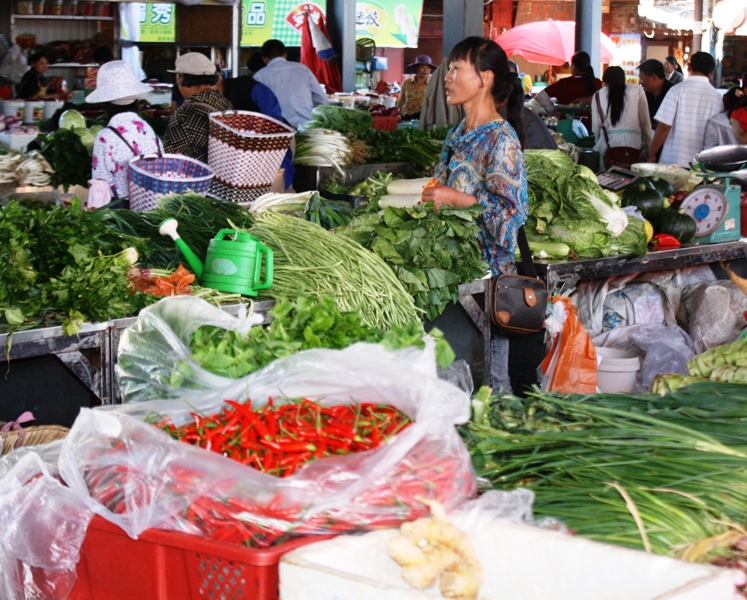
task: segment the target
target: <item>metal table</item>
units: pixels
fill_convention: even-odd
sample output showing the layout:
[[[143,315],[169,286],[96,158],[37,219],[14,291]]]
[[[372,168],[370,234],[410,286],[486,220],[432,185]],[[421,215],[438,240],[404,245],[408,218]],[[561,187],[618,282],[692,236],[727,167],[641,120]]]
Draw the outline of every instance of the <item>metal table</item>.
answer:
[[[63,334],[61,327],[47,327],[16,332],[12,334],[0,334],[0,349],[2,361],[55,355],[102,404],[111,403],[111,387],[109,323],[84,323],[79,333],[71,336]],[[92,350],[90,359],[83,352],[84,350]]]
[[[559,261],[534,259],[538,276],[545,280],[550,291],[556,286],[565,284],[566,287],[574,287],[579,280],[603,278],[612,276],[672,269],[743,259],[747,257],[746,249],[747,245],[741,241],[712,244],[691,244],[675,249],[650,252],[644,256],[614,256],[602,258],[571,261]]]

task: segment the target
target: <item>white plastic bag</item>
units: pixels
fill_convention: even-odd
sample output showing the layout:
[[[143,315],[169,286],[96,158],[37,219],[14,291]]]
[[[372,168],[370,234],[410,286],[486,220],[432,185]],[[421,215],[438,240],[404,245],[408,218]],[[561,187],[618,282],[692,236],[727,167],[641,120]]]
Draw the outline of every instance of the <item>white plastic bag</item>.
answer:
[[[60,471],[67,484],[94,511],[123,528],[132,537],[151,527],[178,529],[215,538],[235,539],[231,527],[241,527],[245,540],[260,547],[272,544],[287,535],[344,531],[396,525],[426,513],[427,507],[415,499],[421,496],[437,500],[450,510],[475,494],[475,479],[467,451],[454,426],[469,419],[470,396],[437,376],[432,342],[423,350],[389,351],[378,345],[360,343],[343,350],[309,350],[278,360],[261,370],[218,391],[186,403],[176,400],[142,402],[91,410],[83,409],[65,440],[60,458]],[[415,423],[379,448],[355,454],[325,457],[311,462],[291,476],[282,479],[262,473],[223,456],[179,442],[141,419],[157,414],[178,425],[192,419],[190,412],[217,413],[227,397],[243,402],[249,397],[255,407],[264,405],[271,395],[277,405],[285,398],[306,397],[325,406],[366,402],[395,406]]]
[[[15,42],[11,47],[10,51],[4,56],[0,68],[0,75],[16,85],[20,83],[24,75],[30,68],[28,64],[27,55]]]
[[[77,580],[76,567],[89,522],[93,515],[77,497],[56,478],[53,467],[44,463],[38,455],[28,452],[0,480],[0,596],[5,600],[24,600],[29,599],[62,600],[68,597]]]

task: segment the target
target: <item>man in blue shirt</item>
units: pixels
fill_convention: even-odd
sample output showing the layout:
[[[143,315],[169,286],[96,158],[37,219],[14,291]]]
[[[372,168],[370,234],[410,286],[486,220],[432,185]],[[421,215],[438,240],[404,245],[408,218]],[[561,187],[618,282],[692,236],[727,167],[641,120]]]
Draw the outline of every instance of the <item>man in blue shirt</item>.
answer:
[[[312,118],[311,112],[315,106],[327,103],[327,98],[323,89],[309,68],[299,63],[287,61],[287,54],[284,44],[278,40],[269,40],[262,45],[262,57],[267,66],[254,74],[254,79],[270,88],[279,101],[283,117],[294,127],[299,127]]]

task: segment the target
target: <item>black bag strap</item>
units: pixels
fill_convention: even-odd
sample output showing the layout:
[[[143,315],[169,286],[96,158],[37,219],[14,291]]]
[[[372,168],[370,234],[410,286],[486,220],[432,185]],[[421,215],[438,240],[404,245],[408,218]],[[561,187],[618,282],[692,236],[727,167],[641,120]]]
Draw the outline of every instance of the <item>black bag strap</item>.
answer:
[[[604,135],[606,144],[608,148],[612,148],[610,144],[607,130],[604,124],[604,115],[602,110],[601,103],[599,95],[599,91],[594,95],[599,113],[599,116],[601,128]]]
[[[130,149],[134,156],[138,156],[138,154],[134,149],[132,145],[122,136],[122,134],[113,127],[107,125],[105,128],[111,131],[123,141],[126,146]]]
[[[530,248],[529,247],[524,228],[523,226],[519,228],[517,235],[517,240],[520,251],[523,271],[524,276],[535,278],[537,278],[537,275]]]

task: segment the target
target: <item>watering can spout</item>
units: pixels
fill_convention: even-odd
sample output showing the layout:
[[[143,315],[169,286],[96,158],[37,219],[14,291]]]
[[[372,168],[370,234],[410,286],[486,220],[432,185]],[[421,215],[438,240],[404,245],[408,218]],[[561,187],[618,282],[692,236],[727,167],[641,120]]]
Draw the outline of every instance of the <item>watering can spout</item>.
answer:
[[[164,236],[168,236],[172,238],[195,274],[198,280],[202,279],[203,271],[203,264],[182,239],[177,232],[178,223],[176,219],[170,218],[161,222],[159,226],[159,233]]]

